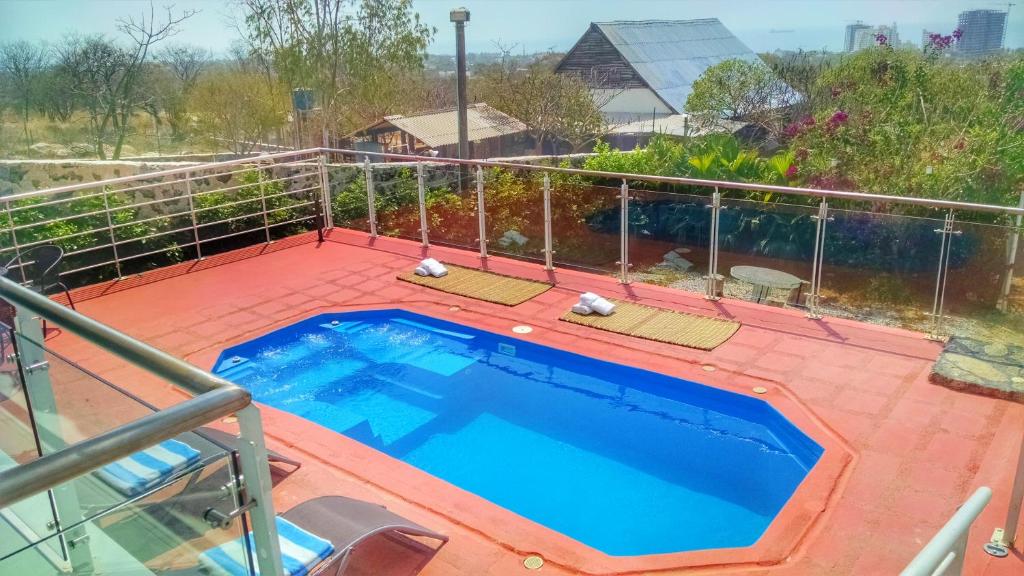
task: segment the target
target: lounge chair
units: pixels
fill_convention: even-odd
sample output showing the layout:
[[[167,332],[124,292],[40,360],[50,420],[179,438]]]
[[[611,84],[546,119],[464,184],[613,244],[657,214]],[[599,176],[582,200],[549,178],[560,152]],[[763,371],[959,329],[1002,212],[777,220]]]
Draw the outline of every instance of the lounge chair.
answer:
[[[286,574],[342,575],[358,545],[373,536],[380,535],[393,539],[431,558],[448,541],[447,537],[403,518],[379,505],[339,496],[326,496],[313,499],[296,506],[278,517],[279,536],[283,541],[282,558]],[[238,540],[204,551],[199,557],[205,572],[216,574],[245,574],[245,568],[237,560],[241,544]],[[410,538],[410,536],[429,538],[441,542],[437,547],[431,547]]]
[[[232,451],[237,452],[239,437],[233,434],[209,427],[201,427],[198,431],[200,434]],[[279,463],[292,466],[297,470],[303,466],[301,462],[287,457],[268,449],[267,452],[267,458],[270,463]]]

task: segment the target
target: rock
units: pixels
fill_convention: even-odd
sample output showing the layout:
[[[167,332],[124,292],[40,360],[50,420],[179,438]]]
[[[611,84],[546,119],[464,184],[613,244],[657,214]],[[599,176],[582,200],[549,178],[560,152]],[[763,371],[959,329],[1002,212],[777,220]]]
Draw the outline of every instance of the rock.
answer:
[[[30,148],[34,154],[46,158],[66,158],[71,156],[71,151],[65,146],[49,143],[41,142],[31,145]]]
[[[676,249],[664,254],[662,263],[658,266],[670,268],[684,272],[688,271],[694,264],[681,256],[679,250],[681,249]]]

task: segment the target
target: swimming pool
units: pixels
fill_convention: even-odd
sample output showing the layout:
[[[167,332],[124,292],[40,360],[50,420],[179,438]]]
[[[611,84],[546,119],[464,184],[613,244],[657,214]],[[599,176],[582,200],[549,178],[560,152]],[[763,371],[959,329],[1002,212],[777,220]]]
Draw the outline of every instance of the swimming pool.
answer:
[[[767,403],[758,399],[644,370],[603,361],[401,310],[379,310],[318,315],[223,351],[213,371],[251,390],[254,399],[316,422],[614,557],[746,546],[755,543],[824,452],[822,448]]]

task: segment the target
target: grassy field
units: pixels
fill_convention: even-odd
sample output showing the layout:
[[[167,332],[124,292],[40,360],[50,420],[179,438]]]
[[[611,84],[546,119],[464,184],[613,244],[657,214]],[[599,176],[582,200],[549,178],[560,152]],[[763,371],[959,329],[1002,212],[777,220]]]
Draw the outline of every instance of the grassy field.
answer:
[[[43,116],[33,115],[28,122],[28,138],[20,117],[9,110],[0,111],[0,158],[15,159],[25,158],[44,159],[78,158],[83,159],[98,159],[88,125],[88,117],[79,113],[67,123],[52,121]],[[150,155],[167,155],[217,152],[208,142],[197,138],[172,138],[169,127],[156,124],[151,116],[135,116],[122,151],[122,157]],[[112,138],[106,144],[108,160],[113,149],[114,142]]]

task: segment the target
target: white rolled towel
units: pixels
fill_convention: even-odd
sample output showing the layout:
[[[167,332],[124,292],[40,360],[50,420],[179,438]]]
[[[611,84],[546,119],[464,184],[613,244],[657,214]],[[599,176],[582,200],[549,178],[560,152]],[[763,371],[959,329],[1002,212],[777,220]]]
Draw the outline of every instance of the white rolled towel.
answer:
[[[572,305],[572,312],[582,315],[588,315],[593,311],[589,306],[579,303]]]
[[[419,276],[429,276],[430,272],[425,268],[421,265],[422,266],[417,266],[414,271],[415,274]]]
[[[588,305],[592,311],[596,312],[601,315],[604,316],[610,315],[614,310],[615,304],[603,298],[600,297],[593,301]]]
[[[440,277],[447,275],[448,271],[440,262],[433,258],[429,258],[422,261],[420,264],[431,276]]]
[[[600,296],[594,293],[590,292],[586,292],[581,295],[579,300],[581,304],[589,306],[595,301],[601,298]]]

